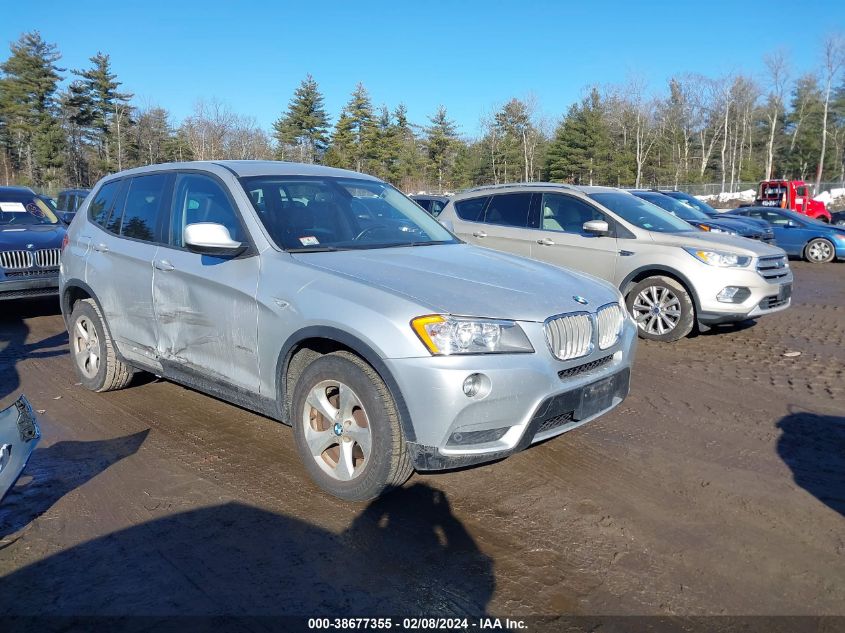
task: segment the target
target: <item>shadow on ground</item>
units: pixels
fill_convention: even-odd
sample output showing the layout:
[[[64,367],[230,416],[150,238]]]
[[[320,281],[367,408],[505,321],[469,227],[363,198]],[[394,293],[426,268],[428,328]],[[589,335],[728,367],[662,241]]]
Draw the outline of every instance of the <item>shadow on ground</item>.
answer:
[[[405,614],[452,615],[484,614],[495,587],[492,561],[479,549],[459,520],[454,517],[443,492],[419,483],[371,503],[344,532],[337,534],[303,521],[235,502],[176,514],[123,530],[56,554],[0,579],[0,613],[24,615],[32,612],[34,596],[41,615],[285,615],[346,617]]]
[[[776,425],[782,432],[777,444],[778,454],[791,469],[796,483],[841,515],[845,516],[845,417],[839,416],[822,415],[806,412],[795,411],[781,419]]]
[[[67,333],[63,331],[34,343],[26,343],[30,330],[24,319],[60,314],[58,299],[49,300],[15,301],[3,301],[0,316],[0,399],[14,393],[20,387],[20,377],[17,365],[21,361],[29,359],[48,358],[68,353],[67,345],[68,339]]]
[[[65,495],[81,486],[114,464],[131,455],[135,454],[150,432],[146,430],[131,435],[107,440],[87,441],[61,441],[34,451],[20,481],[11,488],[0,509],[0,539],[16,532],[44,513]],[[0,552],[4,547],[0,541]]]

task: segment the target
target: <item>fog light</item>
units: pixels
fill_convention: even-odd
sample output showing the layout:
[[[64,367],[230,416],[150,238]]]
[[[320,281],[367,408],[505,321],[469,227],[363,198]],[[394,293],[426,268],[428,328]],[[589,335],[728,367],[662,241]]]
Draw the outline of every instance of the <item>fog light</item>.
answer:
[[[721,290],[716,296],[717,300],[724,303],[732,303],[736,304],[742,302],[750,296],[750,289],[743,287],[728,286]]]
[[[466,396],[471,398],[476,396],[480,391],[482,384],[482,374],[475,373],[468,376],[463,383],[463,391]]]

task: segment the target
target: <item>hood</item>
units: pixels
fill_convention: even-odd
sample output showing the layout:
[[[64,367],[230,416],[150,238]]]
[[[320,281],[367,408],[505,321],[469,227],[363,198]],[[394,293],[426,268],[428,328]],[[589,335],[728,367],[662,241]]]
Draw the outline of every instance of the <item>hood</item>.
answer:
[[[469,316],[541,322],[553,315],[574,311],[595,310],[602,305],[617,301],[620,294],[611,284],[586,275],[524,258],[465,244],[452,244],[399,248],[292,254],[298,262],[327,271],[406,297],[421,305],[423,311]],[[574,295],[587,299],[585,306],[575,300]]]
[[[24,226],[4,225],[0,226],[0,250],[35,250],[55,248],[60,248],[66,231],[63,224],[54,225],[34,225]]]
[[[702,231],[695,231],[683,233],[664,233],[650,232],[651,239],[657,244],[686,248],[708,249],[727,251],[739,254],[760,257],[784,255],[784,251],[777,247],[766,244],[766,243],[728,234],[715,234]]]

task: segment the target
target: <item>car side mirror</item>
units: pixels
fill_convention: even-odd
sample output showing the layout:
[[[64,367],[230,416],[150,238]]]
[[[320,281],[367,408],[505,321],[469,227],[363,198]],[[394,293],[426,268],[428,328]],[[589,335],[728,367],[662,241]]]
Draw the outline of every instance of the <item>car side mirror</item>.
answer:
[[[788,220],[786,224],[784,226],[787,228],[797,228],[798,224],[794,221],[792,220]]]
[[[582,227],[584,232],[599,235],[603,235],[609,233],[609,226],[607,222],[602,220],[592,220],[584,223]]]
[[[216,223],[194,223],[186,226],[184,230],[184,243],[191,252],[207,255],[227,257],[236,256],[245,250],[245,245],[232,239],[228,230],[224,225]]]

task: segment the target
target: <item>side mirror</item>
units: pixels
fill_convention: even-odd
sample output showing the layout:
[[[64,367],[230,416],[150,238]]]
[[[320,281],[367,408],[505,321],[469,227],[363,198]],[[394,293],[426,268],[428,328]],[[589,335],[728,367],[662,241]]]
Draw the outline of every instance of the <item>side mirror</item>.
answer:
[[[246,247],[240,242],[233,240],[227,228],[221,224],[213,223],[194,223],[186,226],[184,230],[184,241],[187,248],[192,252],[220,257],[235,256],[243,252]]]
[[[609,226],[607,222],[602,220],[592,220],[584,223],[582,227],[584,232],[599,235],[603,235],[609,233]]]
[[[785,223],[785,228],[796,228],[799,226],[796,222],[792,220],[788,220],[786,224]]]
[[[444,219],[439,221],[441,224],[443,226],[448,230],[453,233],[454,233],[454,226],[452,221],[448,219]]]

